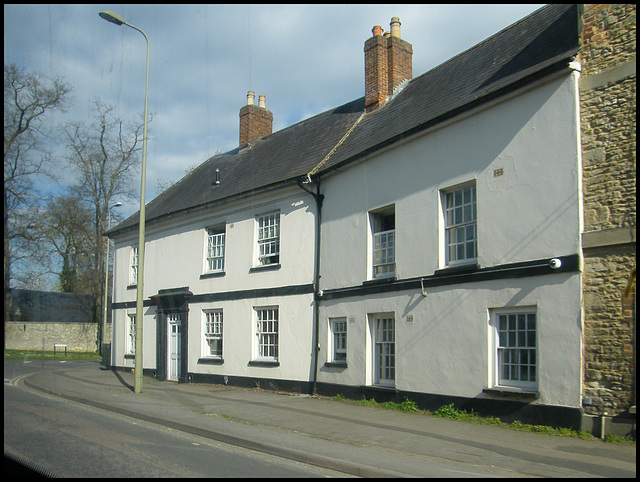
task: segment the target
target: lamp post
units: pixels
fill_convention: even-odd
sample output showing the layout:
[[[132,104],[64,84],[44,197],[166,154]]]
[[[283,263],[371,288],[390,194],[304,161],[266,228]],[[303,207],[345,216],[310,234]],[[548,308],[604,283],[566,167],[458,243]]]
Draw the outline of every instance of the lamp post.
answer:
[[[145,95],[144,118],[142,163],[141,176],[141,190],[139,220],[138,259],[137,281],[136,316],[135,325],[136,329],[135,352],[134,393],[138,394],[142,391],[143,359],[143,285],[144,262],[145,230],[145,195],[146,173],[147,133],[148,109],[149,60],[149,41],[147,35],[140,29],[126,22],[123,18],[111,11],[105,10],[99,13],[100,17],[108,21],[117,25],[125,25],[140,32],[144,37],[146,41],[147,50],[146,63],[146,80]]]
[[[108,312],[108,298],[109,276],[109,260],[110,240],[107,236],[106,243],[105,270],[105,283],[104,306],[104,314],[102,326],[101,330],[100,349],[100,354],[104,357],[103,349],[104,351],[104,343],[107,324]],[[110,228],[111,220],[111,215],[112,209],[118,207],[122,206],[122,202],[116,202],[112,207],[108,209],[108,213],[107,230],[111,229]]]

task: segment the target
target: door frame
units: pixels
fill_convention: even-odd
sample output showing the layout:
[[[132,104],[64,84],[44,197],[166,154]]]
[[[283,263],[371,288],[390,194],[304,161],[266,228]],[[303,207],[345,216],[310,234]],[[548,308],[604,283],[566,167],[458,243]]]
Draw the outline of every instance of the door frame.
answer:
[[[182,288],[159,290],[157,295],[152,297],[153,301],[157,306],[156,329],[156,378],[160,380],[170,380],[169,349],[170,338],[168,314],[179,314],[181,318],[181,358],[178,381],[180,383],[188,382],[188,323],[189,301],[193,294],[187,286]]]
[[[180,380],[182,377],[182,360],[183,356],[182,347],[183,326],[182,319],[182,312],[172,312],[164,314],[167,322],[166,328],[167,332],[167,380],[176,381]],[[178,362],[176,369],[177,373],[175,378],[173,378],[172,373],[173,342],[173,333],[172,329],[174,325],[178,327],[176,332],[178,340],[177,351]],[[179,322],[173,322],[172,317],[178,317]]]

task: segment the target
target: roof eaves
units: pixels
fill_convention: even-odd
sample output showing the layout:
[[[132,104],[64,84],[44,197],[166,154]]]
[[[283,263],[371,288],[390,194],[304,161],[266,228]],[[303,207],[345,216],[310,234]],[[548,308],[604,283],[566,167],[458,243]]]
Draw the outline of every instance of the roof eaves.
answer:
[[[258,194],[265,193],[288,187],[297,183],[300,176],[290,178],[278,181],[271,184],[233,194],[222,198],[159,215],[151,219],[147,219],[145,223],[145,229],[158,224],[189,214],[209,209],[216,206],[220,206]],[[111,239],[115,237],[120,236],[137,231],[139,224],[137,218],[139,213],[136,213],[130,217],[136,221],[123,227],[116,226],[103,234]]]

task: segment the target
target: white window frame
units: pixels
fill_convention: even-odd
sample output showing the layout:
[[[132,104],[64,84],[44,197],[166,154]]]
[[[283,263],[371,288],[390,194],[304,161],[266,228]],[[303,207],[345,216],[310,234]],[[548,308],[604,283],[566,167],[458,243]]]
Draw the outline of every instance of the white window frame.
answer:
[[[264,306],[262,307],[254,307],[255,344],[254,349],[254,360],[259,361],[265,361],[278,362],[280,351],[279,340],[279,306]]]
[[[539,319],[536,307],[513,307],[509,308],[492,309],[490,317],[492,342],[491,347],[492,378],[491,383],[494,388],[509,388],[527,391],[537,391],[539,384]]]
[[[208,309],[203,311],[203,357],[210,358],[222,359],[224,346],[223,339],[224,326],[223,309]],[[211,342],[213,342],[217,340],[219,348],[217,353],[213,353],[211,349]]]
[[[263,266],[276,265],[280,263],[280,216],[279,212],[273,212],[256,216],[256,266]]]
[[[475,182],[446,189],[441,192],[441,198],[444,227],[444,244],[445,266],[452,266],[476,263],[478,258],[477,196],[477,190]]]
[[[132,246],[130,252],[129,275],[129,285],[137,285],[138,267],[138,246]]]
[[[220,226],[216,227],[210,227],[206,229],[204,264],[204,273],[210,273],[223,272],[225,267],[226,234],[224,226]]]
[[[338,363],[347,363],[347,340],[348,334],[347,321],[346,317],[329,318],[329,358],[330,356],[329,362]]]
[[[395,385],[397,366],[397,352],[395,330],[396,325],[394,313],[376,313],[368,315],[370,334],[370,340],[367,344],[370,351],[370,361],[371,371],[367,378],[372,385],[390,387],[394,387]],[[389,322],[393,325],[389,328]]]
[[[369,213],[371,236],[371,279],[387,278],[396,276],[396,242],[395,205],[392,205]],[[384,224],[389,224],[391,217],[393,217],[393,228],[390,228]]]
[[[126,330],[127,336],[127,354],[135,354],[136,340],[136,313],[128,313],[127,316],[127,332]]]

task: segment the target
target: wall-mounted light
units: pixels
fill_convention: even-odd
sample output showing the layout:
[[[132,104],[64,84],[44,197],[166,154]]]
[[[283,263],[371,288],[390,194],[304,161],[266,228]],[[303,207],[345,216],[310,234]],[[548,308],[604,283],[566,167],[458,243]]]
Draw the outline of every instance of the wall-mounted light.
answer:
[[[562,263],[562,261],[561,260],[557,258],[554,258],[550,260],[549,265],[552,269],[558,269],[561,267]]]

